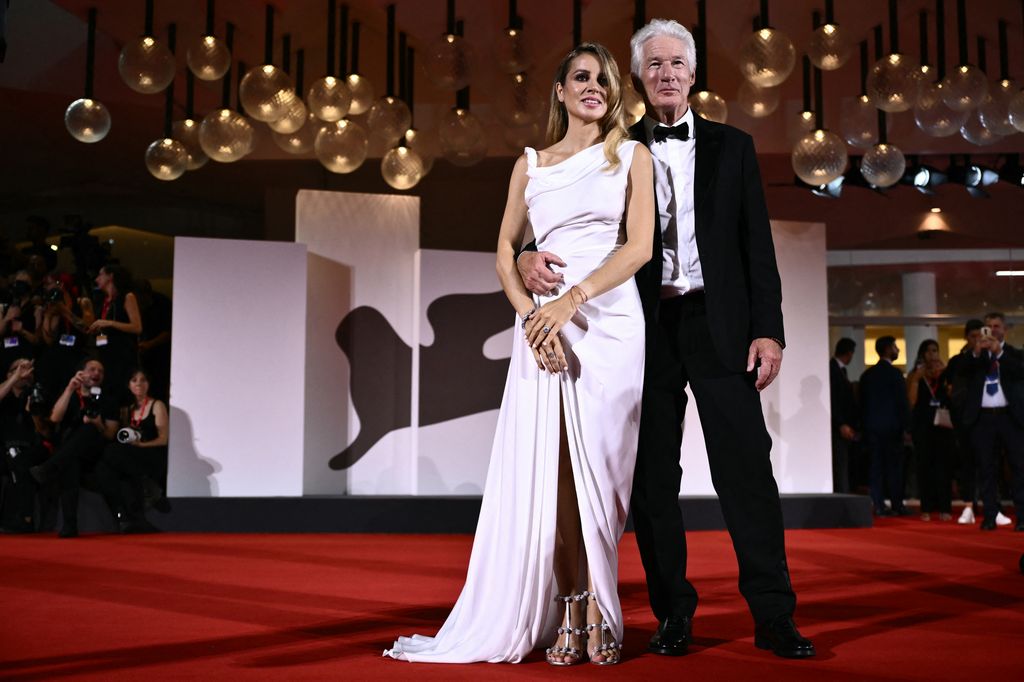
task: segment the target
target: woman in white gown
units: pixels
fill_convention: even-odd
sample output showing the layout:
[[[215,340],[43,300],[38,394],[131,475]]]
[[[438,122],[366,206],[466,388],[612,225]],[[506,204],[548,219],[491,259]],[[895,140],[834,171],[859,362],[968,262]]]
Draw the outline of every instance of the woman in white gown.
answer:
[[[585,42],[564,58],[553,84],[548,132],[552,146],[539,152],[527,147],[513,171],[498,243],[497,271],[504,290],[518,314],[516,334],[465,586],[448,619],[434,637],[400,637],[384,655],[413,662],[517,662],[537,647],[552,642],[546,660],[555,665],[618,663],[624,624],[617,592],[618,545],[626,519],[637,446],[644,364],[645,324],[633,274],[651,257],[654,220],[652,161],[647,148],[627,139],[617,65],[605,47]],[[538,249],[561,255],[564,284],[550,296],[534,297],[523,286],[515,267],[515,252],[530,224]]]

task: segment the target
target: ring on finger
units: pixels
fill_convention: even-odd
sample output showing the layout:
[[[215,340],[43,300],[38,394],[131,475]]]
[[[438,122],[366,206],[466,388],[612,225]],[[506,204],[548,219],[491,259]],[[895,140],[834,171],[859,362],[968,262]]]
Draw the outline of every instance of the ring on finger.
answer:
[[[552,329],[548,326],[544,326],[542,329],[542,330],[545,334],[550,332],[550,329]]]

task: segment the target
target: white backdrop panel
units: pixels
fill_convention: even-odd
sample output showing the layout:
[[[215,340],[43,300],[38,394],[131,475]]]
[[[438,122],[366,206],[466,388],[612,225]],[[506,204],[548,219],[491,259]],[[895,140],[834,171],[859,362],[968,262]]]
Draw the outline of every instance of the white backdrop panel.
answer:
[[[309,247],[306,391],[306,445],[302,486],[305,494],[413,494],[415,487],[415,444],[411,427],[414,408],[412,398],[416,378],[411,364],[417,341],[413,324],[416,315],[415,256],[419,240],[419,199],[414,197],[301,190],[296,197],[296,241]]]
[[[300,244],[188,238],[175,239],[174,276],[174,300],[168,488],[170,496],[226,497],[239,496],[301,496],[302,484],[306,294],[306,247]]]

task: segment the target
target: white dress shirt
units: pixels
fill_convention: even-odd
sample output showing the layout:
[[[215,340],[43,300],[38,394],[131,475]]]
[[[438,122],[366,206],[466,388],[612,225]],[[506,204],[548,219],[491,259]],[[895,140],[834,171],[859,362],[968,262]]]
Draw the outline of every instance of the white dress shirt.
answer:
[[[664,125],[647,116],[643,119],[650,150],[654,159],[655,190],[663,243],[662,280],[662,298],[669,298],[704,289],[704,283],[696,241],[694,205],[695,145],[694,116],[689,106],[686,112],[673,126],[686,122],[689,129],[689,139],[685,141],[673,137],[659,142],[653,142],[653,129]]]
[[[986,378],[982,396],[981,408],[1003,408],[1008,406],[1008,401],[1001,385],[1000,376],[990,379],[986,374]],[[1001,341],[999,353],[994,356],[997,360],[1002,357],[1003,353],[1002,348],[1006,341]],[[989,394],[987,388],[991,384],[996,385],[996,392],[993,394]]]

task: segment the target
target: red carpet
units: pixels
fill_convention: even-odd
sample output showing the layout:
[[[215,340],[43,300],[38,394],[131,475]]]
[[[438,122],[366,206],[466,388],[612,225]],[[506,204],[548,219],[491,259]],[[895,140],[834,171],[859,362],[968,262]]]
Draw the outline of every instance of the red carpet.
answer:
[[[686,658],[670,659],[642,653],[653,624],[633,536],[625,537],[622,546],[621,588],[627,623],[625,661],[614,668],[553,669],[538,656],[519,666],[478,664],[470,666],[415,665],[379,658],[395,634],[429,633],[438,627],[461,588],[471,539],[466,536],[340,535],[221,535],[89,536],[69,541],[48,536],[0,537],[0,678],[7,680],[70,678],[117,679],[399,679],[564,678],[732,680],[860,680],[1019,679],[1024,669],[1024,577],[1017,570],[1024,534],[1003,529],[990,533],[949,523],[885,520],[870,530],[791,531],[787,534],[791,571],[799,597],[798,624],[816,643],[820,655],[811,661],[786,661],[752,647],[752,624],[736,587],[735,561],[725,532],[690,533],[691,575],[703,597],[695,623],[696,646]],[[495,599],[515,599],[514,594],[498,594]]]

